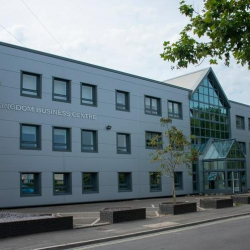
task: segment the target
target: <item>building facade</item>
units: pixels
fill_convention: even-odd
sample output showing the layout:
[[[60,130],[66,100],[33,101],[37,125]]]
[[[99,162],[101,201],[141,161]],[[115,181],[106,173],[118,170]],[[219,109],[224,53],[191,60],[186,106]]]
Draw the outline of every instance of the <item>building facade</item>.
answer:
[[[196,193],[237,192],[246,192],[250,185],[249,169],[250,165],[250,106],[233,102],[228,100],[211,68],[163,82],[157,81],[81,62],[0,42],[0,194],[0,208],[89,202],[98,201],[170,196],[172,191],[172,179],[166,176],[159,178],[154,174],[160,166],[150,163],[150,154],[154,149],[149,143],[150,139],[164,131],[159,122],[161,117],[171,117],[174,125],[183,131],[185,135],[195,134],[196,138],[192,143],[200,152],[199,162],[193,166],[191,177],[185,167],[178,169],[176,176],[177,195]]]

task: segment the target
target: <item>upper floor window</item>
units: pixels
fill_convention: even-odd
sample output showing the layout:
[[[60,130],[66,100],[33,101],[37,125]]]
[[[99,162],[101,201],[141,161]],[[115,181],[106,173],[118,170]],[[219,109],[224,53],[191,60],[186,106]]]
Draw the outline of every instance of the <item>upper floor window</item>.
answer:
[[[58,101],[65,102],[69,102],[71,101],[70,94],[70,82],[69,80],[65,80],[57,78],[54,78],[53,81],[53,100]]]
[[[81,104],[91,106],[97,106],[97,87],[94,85],[86,84],[82,83],[81,88]]]
[[[21,196],[28,196],[41,195],[41,188],[40,173],[21,173]]]
[[[243,129],[244,131],[245,127],[245,121],[244,117],[240,116],[236,116],[236,128],[239,129]]]
[[[181,103],[170,101],[168,101],[168,116],[172,118],[174,118],[181,119],[182,117],[182,108]]]
[[[160,98],[153,97],[147,96],[145,96],[145,112],[146,114],[157,115],[161,115],[161,103]]]
[[[151,149],[155,149],[156,147],[158,148],[162,148],[162,134],[158,132],[152,132],[146,131],[145,135],[146,143],[146,148]],[[158,137],[157,140],[157,145],[153,145],[151,144],[151,140],[157,136]]]
[[[250,118],[248,118],[248,128],[250,131]]]
[[[125,111],[129,111],[129,94],[128,92],[120,91],[117,90],[116,93],[116,109],[118,110]]]
[[[37,125],[21,124],[20,147],[22,149],[39,149],[41,148],[40,131],[40,126]]]
[[[117,153],[124,154],[129,154],[131,153],[130,140],[130,136],[129,134],[119,133],[117,135]]]
[[[25,72],[21,72],[21,95],[29,97],[40,98],[41,98],[41,75],[32,73]]]
[[[70,134],[70,129],[68,128],[54,127],[53,130],[53,150],[56,151],[69,151],[71,150],[70,139],[71,141]]]
[[[82,130],[82,152],[97,152],[97,131],[87,130]]]

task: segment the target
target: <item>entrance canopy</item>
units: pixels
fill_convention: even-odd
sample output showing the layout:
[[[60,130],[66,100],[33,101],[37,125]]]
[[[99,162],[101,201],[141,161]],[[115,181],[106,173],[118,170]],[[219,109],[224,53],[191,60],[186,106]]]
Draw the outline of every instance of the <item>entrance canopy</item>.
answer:
[[[213,140],[203,158],[203,160],[207,160],[232,159],[245,159],[245,157],[239,145],[235,139],[229,139],[225,140]]]

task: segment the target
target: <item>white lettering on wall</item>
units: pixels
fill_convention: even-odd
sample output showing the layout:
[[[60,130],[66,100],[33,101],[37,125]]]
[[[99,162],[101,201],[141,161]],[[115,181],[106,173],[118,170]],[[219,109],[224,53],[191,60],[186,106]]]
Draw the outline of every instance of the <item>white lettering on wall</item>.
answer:
[[[12,110],[17,111],[27,112],[34,113],[38,113],[48,115],[53,115],[57,116],[70,117],[84,119],[96,120],[97,118],[97,116],[92,114],[88,114],[79,112],[74,112],[56,109],[44,108],[31,106],[15,104],[5,103],[1,103],[0,101],[0,109]]]

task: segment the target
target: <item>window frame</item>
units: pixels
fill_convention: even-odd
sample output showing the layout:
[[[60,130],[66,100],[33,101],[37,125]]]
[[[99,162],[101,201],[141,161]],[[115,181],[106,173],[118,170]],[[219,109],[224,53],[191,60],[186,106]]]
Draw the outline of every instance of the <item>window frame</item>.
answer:
[[[116,101],[115,99],[116,103],[116,110],[120,111],[129,112],[130,112],[130,93],[126,91],[121,90],[117,90],[115,91]],[[121,109],[118,107],[122,105],[118,105],[117,100],[117,95],[118,93],[122,93],[125,94],[125,106],[124,104],[125,109]]]
[[[53,194],[54,196],[61,195],[71,195],[72,193],[72,173],[70,172],[54,172],[52,173],[53,183]],[[68,189],[68,191],[66,192],[55,192],[56,187],[55,182],[55,174],[63,174],[67,176],[67,181],[66,186]]]
[[[144,95],[144,113],[148,115],[160,116],[162,115],[162,111],[161,98],[157,97],[150,96],[148,95]],[[152,99],[156,99],[157,103],[157,114],[153,114],[152,111]],[[146,109],[146,98],[150,98],[150,110],[148,109]],[[149,111],[151,112],[147,112],[147,110]]]
[[[99,173],[97,172],[82,172],[82,192],[83,194],[94,193],[99,193]],[[94,179],[95,179],[94,182],[93,186],[95,190],[89,190],[85,191],[84,188],[84,177],[83,179],[84,174],[90,174],[95,176]],[[87,184],[86,186],[88,186]]]
[[[157,134],[161,136],[161,142],[163,140],[162,136],[162,132],[149,131],[145,131],[145,148],[148,149],[155,149],[158,147],[151,146],[147,146],[147,133],[150,133],[152,135],[153,133]],[[159,149],[162,149],[163,147],[163,145],[159,145],[161,146],[157,148]],[[153,137],[150,138],[152,139]]]
[[[181,177],[180,184],[177,183],[176,182],[177,179],[176,176],[175,177],[175,189],[178,190],[183,190],[183,172],[179,171],[175,172],[175,175],[177,175],[181,174],[180,175]],[[178,184],[178,186],[176,185]]]
[[[168,116],[169,118],[183,120],[183,115],[182,104],[181,102],[177,102],[172,100],[168,100]],[[170,103],[172,107],[172,110],[174,110],[174,104],[177,104],[178,105],[179,117],[175,117],[174,115],[170,115],[170,114],[174,114],[175,113],[170,113],[169,111]]]
[[[80,84],[81,91],[80,92],[80,104],[86,106],[97,107],[97,85],[90,84],[82,82]],[[87,99],[93,101],[93,104],[87,104],[82,102],[82,98],[83,100],[82,96],[83,90],[82,86],[86,86],[91,87],[93,88],[92,93],[92,99]]]
[[[157,172],[149,172],[149,180],[150,188],[150,192],[161,192],[162,190],[162,176],[159,177],[158,175],[159,180],[160,178],[160,184],[158,185],[154,184],[153,185],[151,181],[152,176],[155,176],[155,174],[157,179]],[[158,188],[152,188],[152,184],[153,186],[158,186]]]
[[[42,189],[41,185],[42,181],[41,182],[42,177],[42,173],[40,172],[19,172],[20,174],[20,197],[33,197],[42,196]],[[38,192],[34,194],[23,194],[22,191],[22,175],[24,175],[25,174],[33,174],[37,176],[37,185],[36,183],[38,191]]]
[[[63,152],[71,152],[72,148],[72,141],[71,128],[66,127],[54,126],[52,128],[52,151]],[[65,129],[67,132],[66,138],[67,142],[67,149],[56,149],[54,146],[55,142],[54,141],[54,133],[55,129]]]
[[[248,118],[248,129],[250,132],[250,118]]]
[[[28,97],[32,98],[36,98],[41,99],[42,97],[42,74],[35,73],[21,70],[20,79],[21,77],[20,84],[20,96]],[[36,91],[37,95],[31,95],[23,93],[24,88],[23,87],[23,75],[28,75],[35,76],[37,80],[36,83]],[[33,91],[26,89],[26,91],[31,92],[36,92],[34,91]]]
[[[65,79],[58,77],[52,77],[52,100],[55,101],[67,103],[71,103],[71,80]],[[55,94],[55,80],[59,81],[66,82],[66,100],[57,99],[56,100],[55,95],[59,96],[63,96],[59,94]]]
[[[243,130],[245,130],[245,117],[244,116],[236,115],[236,129]],[[244,126],[239,127],[237,124],[237,116],[239,118],[243,118],[243,122],[242,125]]]
[[[116,144],[117,154],[131,154],[131,134],[122,132],[117,132],[116,135]],[[125,135],[126,137],[126,147],[127,151],[125,152],[119,152],[118,141],[118,135]]]
[[[98,153],[98,132],[97,130],[85,129],[81,129],[81,152],[88,153]],[[82,132],[85,131],[95,133],[93,134],[94,140],[93,138],[94,142],[94,146],[93,144],[94,150],[84,150],[82,146],[83,146],[83,137]]]
[[[131,192],[133,191],[132,178],[132,172],[118,172],[118,192]],[[121,174],[125,174],[126,175],[125,177],[127,182],[128,177],[127,179],[128,176],[129,178],[129,183],[125,185],[128,185],[128,188],[127,189],[123,189],[120,187],[119,176]]]
[[[244,155],[246,155],[247,151],[247,149],[246,142],[241,141],[237,141],[239,146],[239,147]],[[244,148],[241,147],[241,145],[244,145]]]
[[[42,139],[41,132],[41,125],[34,124],[20,123],[20,137],[19,148],[22,150],[41,150],[42,148],[41,137]],[[37,147],[32,148],[28,147],[22,146],[23,141],[22,138],[22,128],[23,126],[36,127],[36,133]]]

